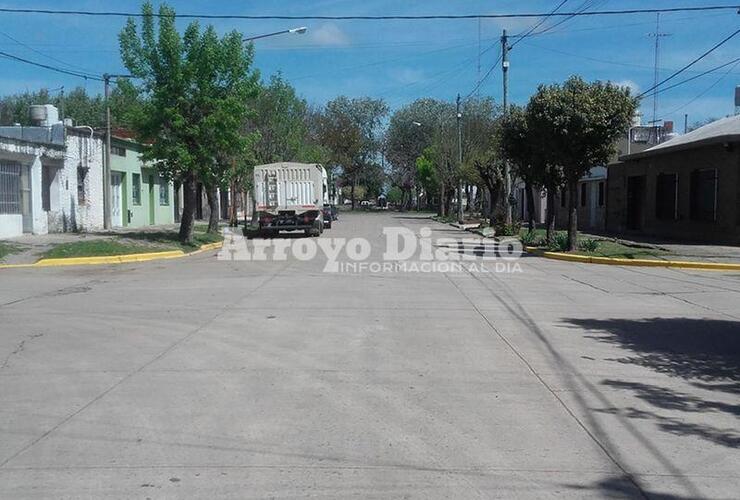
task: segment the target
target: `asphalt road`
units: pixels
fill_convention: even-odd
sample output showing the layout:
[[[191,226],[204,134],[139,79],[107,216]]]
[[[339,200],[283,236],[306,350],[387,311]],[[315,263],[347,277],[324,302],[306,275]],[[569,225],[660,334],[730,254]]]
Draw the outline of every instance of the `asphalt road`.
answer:
[[[593,266],[522,257],[519,272],[324,272],[321,260],[219,261],[213,252],[178,260],[121,265],[0,271],[0,498],[420,498],[738,498],[740,480],[740,274]],[[383,227],[434,228],[433,237],[459,238],[464,234],[429,220],[395,214],[347,214],[324,237],[366,237],[374,244],[372,258],[379,257]]]

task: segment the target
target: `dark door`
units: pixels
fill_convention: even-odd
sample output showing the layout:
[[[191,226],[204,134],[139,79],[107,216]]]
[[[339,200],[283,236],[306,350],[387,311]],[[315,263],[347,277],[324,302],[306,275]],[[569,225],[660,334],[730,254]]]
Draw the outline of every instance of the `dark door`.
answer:
[[[645,202],[644,198],[645,192],[645,176],[634,176],[628,177],[627,184],[627,228],[631,230],[638,230],[642,229]]]

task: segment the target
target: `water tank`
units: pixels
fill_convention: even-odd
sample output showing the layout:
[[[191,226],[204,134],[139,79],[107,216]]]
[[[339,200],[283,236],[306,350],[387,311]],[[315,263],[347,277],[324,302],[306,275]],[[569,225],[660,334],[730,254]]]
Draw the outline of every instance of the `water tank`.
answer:
[[[54,106],[50,104],[46,104],[44,105],[31,105],[29,109],[31,122],[37,126],[50,126],[59,122],[59,118],[58,109]]]

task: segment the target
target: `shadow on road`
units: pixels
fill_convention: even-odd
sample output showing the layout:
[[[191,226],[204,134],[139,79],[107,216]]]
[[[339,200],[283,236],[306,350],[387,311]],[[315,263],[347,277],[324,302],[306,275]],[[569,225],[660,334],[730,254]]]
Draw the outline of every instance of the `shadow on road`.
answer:
[[[569,319],[565,321],[573,326],[593,333],[592,338],[618,346],[632,352],[634,355],[616,359],[620,363],[635,364],[672,376],[688,379],[698,379],[705,383],[705,388],[714,389],[713,385],[706,384],[706,382],[740,382],[740,322],[708,319],[668,318],[650,318],[641,320],[609,319]],[[724,385],[734,391],[740,390],[737,384]]]
[[[740,418],[740,404],[716,400],[740,393],[740,322],[707,319],[667,318],[652,318],[641,320],[606,319],[571,319],[566,321],[576,327],[591,332],[590,338],[616,345],[634,354],[612,360],[618,362],[642,366],[670,376],[686,380],[698,391],[686,392],[672,388],[640,382],[610,379],[602,381],[601,385],[629,393],[654,409],[632,406],[621,408],[610,406],[599,408],[594,411],[630,419],[650,420],[661,430],[677,436],[690,436],[702,439],[717,445],[733,448],[740,448],[740,435],[735,428],[722,428],[708,425],[706,417],[689,421],[689,416],[713,413]],[[714,397],[704,397],[703,391],[717,392]]]

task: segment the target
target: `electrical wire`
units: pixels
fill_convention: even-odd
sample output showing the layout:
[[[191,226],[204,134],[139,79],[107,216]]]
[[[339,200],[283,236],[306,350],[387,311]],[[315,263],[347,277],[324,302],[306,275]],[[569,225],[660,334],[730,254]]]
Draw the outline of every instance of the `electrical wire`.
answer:
[[[658,88],[683,72],[726,43],[740,33],[740,28],[699,56],[683,67],[673,73],[668,77],[659,82],[638,96],[638,98],[641,98]]]
[[[703,91],[686,103],[666,113],[664,116],[670,116],[694,103],[694,102],[702,97],[715,87],[740,64],[740,61],[736,61],[734,65],[732,66],[724,73],[711,85]]]
[[[692,77],[686,79],[667,87],[658,90],[657,95],[667,91],[685,84],[706,75],[714,72],[731,65],[734,64],[740,63],[740,57],[733,60],[720,65],[705,71]],[[734,68],[734,67],[730,69],[730,73]]]
[[[543,24],[558,10],[566,3],[569,1],[567,0],[563,0],[546,16],[545,16],[538,22],[534,25],[524,34],[514,35],[519,38],[511,45],[510,49],[512,49],[520,42],[526,38],[534,32],[538,28]]]
[[[43,57],[61,64],[70,68],[77,68],[77,69],[87,73],[88,69],[68,63],[55,57],[49,55],[42,52],[19,40],[4,32],[0,32],[0,35],[3,36],[21,46]]]
[[[86,80],[90,79],[91,80],[103,81],[102,77],[82,73],[64,69],[29,60],[15,55],[0,51],[0,56],[9,59],[46,69],[60,73],[85,79]]]
[[[554,29],[559,26],[567,22],[576,16],[569,16],[562,19],[548,27],[534,34],[537,36],[541,35],[546,34]],[[596,0],[586,0],[577,10],[578,13],[582,13],[593,7],[598,4],[596,4]],[[602,0],[599,4],[603,4],[605,2]]]
[[[496,61],[482,78],[478,82],[474,88],[465,96],[464,100],[466,101],[479,89],[482,84],[492,73],[496,69],[502,58],[500,54]]]
[[[229,14],[179,14],[163,15],[156,13],[152,13],[152,17],[165,17],[199,19],[267,20],[416,20],[444,20],[467,19],[540,18],[549,14],[543,13],[453,14],[412,15],[251,15]],[[736,5],[719,5],[634,9],[592,11],[580,12],[561,12],[552,14],[553,16],[566,17],[660,13],[685,12],[698,12],[724,10],[737,10],[740,6]],[[0,13],[63,15],[121,17],[146,17],[142,12],[68,10],[17,8],[2,7]]]

